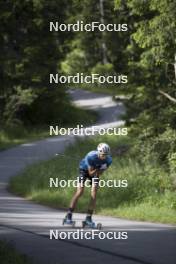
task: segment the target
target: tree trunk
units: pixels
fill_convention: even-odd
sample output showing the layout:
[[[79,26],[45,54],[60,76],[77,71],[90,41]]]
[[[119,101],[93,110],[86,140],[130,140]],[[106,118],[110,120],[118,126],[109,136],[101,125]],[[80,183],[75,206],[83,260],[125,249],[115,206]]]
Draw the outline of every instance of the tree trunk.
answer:
[[[108,63],[107,54],[107,48],[104,37],[105,36],[105,32],[102,32],[102,41],[101,45],[102,49],[102,60],[103,64],[104,64]],[[103,24],[105,24],[104,15],[104,0],[99,0],[100,14],[100,22]]]
[[[175,82],[176,80],[176,53],[175,55],[174,65],[175,73]]]

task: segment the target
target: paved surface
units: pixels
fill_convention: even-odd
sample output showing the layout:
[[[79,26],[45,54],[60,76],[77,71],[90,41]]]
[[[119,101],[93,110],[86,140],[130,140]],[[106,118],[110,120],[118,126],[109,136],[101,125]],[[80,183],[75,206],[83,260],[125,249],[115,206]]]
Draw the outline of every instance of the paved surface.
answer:
[[[120,236],[120,232],[127,232],[128,239],[116,239],[110,240],[106,239],[102,240],[97,237],[93,240],[79,239],[50,239],[50,230],[59,234],[64,231],[68,234],[69,231],[81,232],[81,221],[86,217],[82,214],[75,214],[76,228],[62,226],[62,220],[65,214],[64,210],[57,210],[36,204],[11,194],[7,190],[8,181],[13,176],[17,174],[28,165],[35,162],[48,159],[55,155],[56,152],[62,153],[67,145],[75,140],[73,136],[50,138],[32,143],[19,146],[2,152],[0,152],[0,238],[13,241],[18,250],[32,256],[35,263],[50,264],[67,264],[71,263],[90,264],[90,263],[129,264],[139,263],[146,264],[176,264],[175,244],[176,240],[176,232],[174,227],[170,225],[155,224],[151,223],[132,221],[110,217],[94,216],[95,221],[103,223],[103,233],[114,232]],[[113,125],[121,124],[120,118],[120,114],[124,112],[123,105],[114,103],[109,96],[105,96],[84,91],[77,91],[69,91],[75,103],[82,107],[93,108],[99,111],[100,118],[96,125],[104,127],[108,124]]]

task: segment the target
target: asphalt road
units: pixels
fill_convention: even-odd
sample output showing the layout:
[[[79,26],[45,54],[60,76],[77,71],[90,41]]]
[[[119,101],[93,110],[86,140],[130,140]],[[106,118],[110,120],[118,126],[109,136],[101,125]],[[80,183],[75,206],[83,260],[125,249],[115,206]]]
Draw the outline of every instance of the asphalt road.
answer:
[[[0,239],[5,239],[13,242],[19,251],[32,256],[34,263],[51,264],[68,264],[72,263],[83,264],[97,264],[102,263],[117,264],[176,264],[176,252],[175,248],[176,236],[175,226],[170,225],[156,224],[152,223],[126,220],[117,218],[94,215],[94,221],[103,223],[103,234],[107,235],[107,232],[116,232],[119,236],[121,232],[127,232],[128,239],[100,239],[97,235],[95,239],[55,239],[50,239],[50,233],[52,229],[55,234],[67,234],[72,231],[75,232],[82,232],[80,228],[85,215],[81,214],[75,214],[76,228],[62,226],[62,220],[65,214],[64,210],[57,210],[42,206],[13,195],[7,191],[8,182],[10,178],[17,174],[27,166],[40,160],[46,160],[54,156],[57,152],[62,153],[67,145],[74,142],[75,138],[71,136],[58,137],[50,138],[32,143],[26,144],[0,152]],[[113,102],[110,96],[91,93],[85,91],[73,90],[69,92],[73,99],[74,103],[80,106],[99,111],[100,118],[96,125],[101,127],[114,126],[124,123],[120,120],[120,115],[124,112],[124,108],[122,104]],[[92,231],[88,229],[83,232],[84,235],[86,231]],[[95,229],[96,234],[100,234]]]

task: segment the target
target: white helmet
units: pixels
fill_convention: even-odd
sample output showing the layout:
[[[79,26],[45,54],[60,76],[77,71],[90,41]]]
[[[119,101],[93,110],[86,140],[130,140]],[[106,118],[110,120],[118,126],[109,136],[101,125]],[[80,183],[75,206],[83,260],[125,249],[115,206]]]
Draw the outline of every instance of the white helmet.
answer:
[[[110,154],[110,148],[108,144],[104,143],[100,143],[97,147],[97,150],[99,154],[103,154],[108,155]]]

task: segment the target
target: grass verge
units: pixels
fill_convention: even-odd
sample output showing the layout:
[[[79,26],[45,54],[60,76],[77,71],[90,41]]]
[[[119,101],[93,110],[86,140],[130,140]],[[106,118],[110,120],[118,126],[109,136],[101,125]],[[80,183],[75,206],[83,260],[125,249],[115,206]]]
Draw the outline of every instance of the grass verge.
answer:
[[[39,140],[44,138],[49,137],[49,126],[31,127],[25,127],[21,125],[1,125],[0,130],[0,151],[14,146],[28,142],[33,142],[31,141]],[[70,121],[70,123],[63,126],[66,127],[73,126],[78,124],[89,125],[94,124],[97,119],[97,113],[93,111],[83,109],[72,106],[72,111],[71,109],[72,115]],[[61,124],[56,124],[59,125]]]
[[[12,242],[0,241],[0,263],[3,264],[32,264],[32,263],[31,259],[27,256],[18,252],[17,251],[13,245]]]
[[[96,148],[97,144],[104,141],[108,143],[112,148],[113,164],[106,173],[102,175],[102,179],[109,179],[116,180],[120,185],[123,180],[127,180],[128,184],[127,188],[121,187],[111,188],[105,187],[99,189],[97,202],[96,213],[100,214],[132,219],[149,221],[167,223],[176,223],[176,199],[174,191],[172,190],[170,177],[166,170],[158,164],[154,156],[148,161],[142,162],[137,152],[134,151],[135,139],[128,136],[109,136],[98,136],[80,141],[65,150],[64,155],[59,156],[51,160],[37,164],[26,168],[22,174],[11,179],[10,186],[10,190],[31,200],[57,208],[68,207],[71,198],[75,190],[73,186],[64,188],[60,187],[49,187],[50,178],[62,180],[76,179],[78,172],[78,164],[80,159],[89,151]],[[86,188],[85,192],[83,196],[79,201],[77,211],[86,212],[89,196],[90,188]]]

